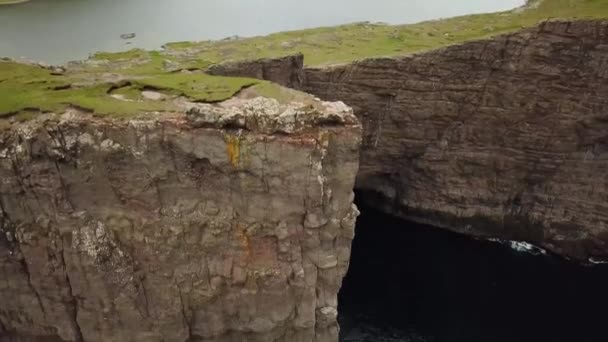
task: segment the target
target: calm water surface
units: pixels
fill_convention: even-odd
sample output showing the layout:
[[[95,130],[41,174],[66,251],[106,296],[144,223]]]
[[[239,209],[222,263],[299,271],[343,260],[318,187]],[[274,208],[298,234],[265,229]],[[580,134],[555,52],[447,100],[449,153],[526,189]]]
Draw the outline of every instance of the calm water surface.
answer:
[[[218,39],[234,35],[251,36],[281,31],[365,21],[399,24],[466,14],[506,10],[522,5],[526,0],[304,0],[46,0],[33,0],[23,4],[0,6],[0,56],[30,59],[55,63],[84,58],[94,51],[119,51],[134,47],[153,49],[172,41]],[[130,45],[120,38],[121,33],[137,33]]]

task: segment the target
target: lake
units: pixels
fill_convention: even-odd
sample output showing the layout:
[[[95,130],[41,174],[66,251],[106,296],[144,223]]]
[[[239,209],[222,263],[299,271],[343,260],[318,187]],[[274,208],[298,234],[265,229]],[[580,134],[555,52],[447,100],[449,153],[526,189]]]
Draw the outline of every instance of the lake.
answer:
[[[70,60],[81,59],[96,51],[118,51],[137,47],[149,49],[159,48],[164,43],[174,41],[219,39],[233,35],[246,36],[261,35],[281,31],[342,24],[361,21],[382,22],[394,24],[409,23],[466,14],[507,10],[524,4],[525,0],[377,0],[371,1],[361,0],[123,0],[34,0],[25,3],[0,6],[0,57],[24,58],[51,63],[62,63]],[[121,39],[120,34],[137,33],[134,39],[127,41]]]

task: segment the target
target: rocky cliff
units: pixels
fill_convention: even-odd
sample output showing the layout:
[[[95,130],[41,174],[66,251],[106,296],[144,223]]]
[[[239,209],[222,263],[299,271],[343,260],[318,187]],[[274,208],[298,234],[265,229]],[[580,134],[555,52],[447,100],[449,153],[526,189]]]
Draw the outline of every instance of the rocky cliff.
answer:
[[[0,127],[0,341],[337,341],[336,295],[347,267],[357,209],[352,205],[354,181],[363,201],[389,212],[470,235],[525,240],[577,259],[608,257],[608,103],[608,21],[602,21],[547,22],[535,28],[404,57],[366,59],[354,63],[320,68],[304,68],[301,56],[211,66],[183,52],[178,69],[164,70],[174,62],[156,53],[134,51],[57,71],[16,69],[15,64],[0,64],[0,95],[1,115],[14,115]],[[346,102],[354,111],[340,102],[322,102],[309,96],[291,98],[268,83],[242,79],[212,78],[209,74],[257,77],[304,90],[325,100]],[[39,111],[59,113],[31,115],[32,102]],[[107,72],[118,66],[125,75]]]
[[[332,67],[305,68],[303,81],[291,84],[284,81],[297,70],[281,75],[268,73],[266,78],[299,88],[327,100],[342,100],[352,107],[364,126],[361,166],[356,185],[363,201],[389,212],[414,220],[468,234],[505,239],[523,240],[541,245],[560,254],[581,259],[608,257],[608,178],[605,174],[608,164],[608,27],[607,20],[584,21],[550,21],[533,28],[484,40],[474,41],[407,57],[374,58]],[[226,67],[229,75],[254,75],[249,62]],[[292,61],[295,57],[259,62],[276,71],[279,60],[285,66],[299,64]]]
[[[62,114],[46,114],[0,131],[0,341],[337,341],[337,293],[347,268],[357,211],[353,203],[353,186],[358,166],[360,127],[351,110],[340,103],[324,103],[310,98],[285,104],[264,97],[245,98],[241,96],[216,105],[182,102],[183,111],[119,119],[102,118],[71,109]]]
[[[542,245],[561,254],[579,258],[608,257],[608,96],[608,21],[576,21],[572,22],[547,22],[535,28],[486,40],[476,41],[404,58],[371,59],[332,68],[306,70],[305,90],[326,99],[341,99],[351,106],[364,125],[364,141],[357,187],[371,204],[408,218],[470,234],[524,240]]]

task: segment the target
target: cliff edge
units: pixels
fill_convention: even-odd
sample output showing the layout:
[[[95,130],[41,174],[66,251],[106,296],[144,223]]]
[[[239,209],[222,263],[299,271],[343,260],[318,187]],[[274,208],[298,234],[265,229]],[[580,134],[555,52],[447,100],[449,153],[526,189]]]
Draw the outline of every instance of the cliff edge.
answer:
[[[353,186],[358,167],[360,127],[350,108],[341,103],[327,103],[299,93],[299,99],[285,103],[269,98],[244,93],[214,105],[181,100],[182,112],[141,114],[124,118],[101,117],[73,108],[60,113],[39,114],[33,119],[14,123],[0,133],[0,308],[0,341],[337,341],[337,293],[347,268],[357,211],[353,203]]]

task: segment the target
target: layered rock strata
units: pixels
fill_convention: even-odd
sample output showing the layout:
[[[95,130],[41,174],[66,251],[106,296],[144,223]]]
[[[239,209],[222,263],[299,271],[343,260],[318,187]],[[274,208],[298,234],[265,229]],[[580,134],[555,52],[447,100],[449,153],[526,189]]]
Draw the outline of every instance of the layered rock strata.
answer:
[[[148,115],[129,119],[103,119],[73,110],[60,115],[47,114],[23,123],[16,123],[0,135],[0,341],[215,341],[337,341],[337,294],[348,263],[357,210],[353,203],[353,187],[358,166],[360,127],[351,110],[341,103],[312,102],[281,104],[275,100],[258,97],[251,99],[234,99],[216,105],[184,103],[184,113]]]

